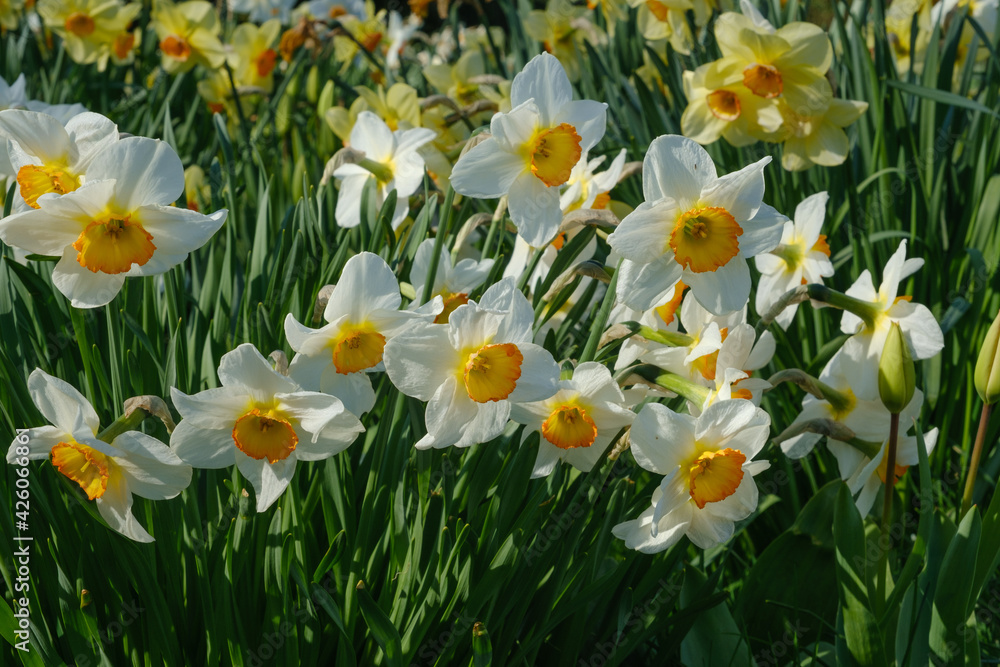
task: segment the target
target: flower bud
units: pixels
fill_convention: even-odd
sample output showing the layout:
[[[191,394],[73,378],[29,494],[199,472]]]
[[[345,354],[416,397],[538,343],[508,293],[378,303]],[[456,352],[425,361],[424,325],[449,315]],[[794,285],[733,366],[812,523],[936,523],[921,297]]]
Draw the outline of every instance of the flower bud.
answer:
[[[880,398],[890,413],[898,414],[906,407],[914,395],[915,387],[915,371],[909,348],[898,323],[892,322],[881,356],[878,369],[878,382]]]
[[[1000,397],[1000,311],[987,333],[979,354],[975,369],[974,384],[984,403],[989,404],[996,403]]]

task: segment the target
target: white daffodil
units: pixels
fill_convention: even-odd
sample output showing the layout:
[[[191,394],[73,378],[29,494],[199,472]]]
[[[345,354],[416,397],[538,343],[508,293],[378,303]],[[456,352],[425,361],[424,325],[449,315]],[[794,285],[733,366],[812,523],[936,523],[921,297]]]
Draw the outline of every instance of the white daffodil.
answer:
[[[642,175],[645,202],[625,218],[608,239],[609,244],[624,258],[617,286],[618,299],[636,309],[645,310],[663,301],[666,294],[679,279],[688,285],[700,303],[715,315],[742,309],[749,299],[751,281],[746,259],[777,247],[786,218],[762,202],[764,187],[763,169],[771,160],[767,157],[736,172],[719,177],[708,153],[695,142],[684,137],[668,135],[654,140],[645,156]]]
[[[758,491],[752,476],[768,468],[766,462],[751,462],[767,441],[770,428],[770,417],[747,400],[736,399],[714,403],[698,418],[674,412],[662,404],[648,404],[641,410],[631,429],[631,450],[638,464],[645,469],[665,477],[652,496],[652,505],[637,518],[613,527],[614,535],[624,540],[627,547],[646,553],[662,551],[677,543],[685,534],[697,546],[704,549],[723,543],[733,535],[735,521],[746,518],[757,507]]]
[[[812,283],[822,283],[822,279],[834,275],[834,268],[830,260],[830,249],[825,235],[819,234],[824,220],[828,196],[826,192],[820,192],[805,199],[796,207],[794,221],[784,222],[780,244],[771,252],[758,254],[755,258],[756,267],[762,275],[757,287],[755,306],[758,314],[764,315],[783,294],[803,284]],[[783,309],[774,321],[785,330],[791,324],[798,307],[797,303]]]
[[[132,513],[133,493],[148,499],[157,500],[174,498],[190,483],[192,472],[166,445],[151,436],[135,431],[122,432],[109,443],[98,439],[99,418],[91,404],[73,386],[36,368],[28,378],[28,389],[33,401],[41,413],[52,425],[28,429],[12,442],[6,457],[9,464],[24,458],[34,460],[49,459],[55,469],[79,486],[90,500],[95,500],[98,511],[112,529],[131,539],[141,542],[152,542],[153,538],[137,521]]]
[[[859,398],[852,389],[852,379],[845,375],[840,364],[828,364],[818,378],[827,388],[828,398],[822,399],[807,393],[803,400],[801,412],[789,426],[790,430],[799,424],[818,419],[825,419],[840,423],[852,431],[861,441],[882,442],[889,437],[890,413],[877,395],[870,399]],[[805,457],[824,436],[816,433],[805,432],[780,442],[783,452],[792,459]],[[917,388],[910,402],[900,414],[900,424],[908,424],[918,417],[923,404],[923,393]]]
[[[53,283],[78,308],[97,307],[110,302],[120,290],[125,278],[160,274],[185,260],[188,254],[203,245],[221,227],[227,216],[225,209],[208,216],[170,205],[184,194],[184,171],[178,156],[168,144],[148,138],[131,137],[110,143],[88,162],[86,183],[66,194],[43,194],[36,200],[38,207],[0,220],[0,240],[30,252],[61,257],[53,272]]]
[[[559,368],[546,350],[532,343],[533,312],[530,303],[516,288],[513,279],[505,279],[488,288],[478,305],[473,301],[458,307],[451,315],[447,324],[417,324],[386,343],[385,364],[390,380],[403,393],[428,403],[425,418],[428,434],[415,444],[417,448],[465,447],[487,441],[501,434],[508,420],[511,402],[535,402],[551,397],[558,389]]]
[[[626,149],[622,149],[612,162],[608,169],[597,174],[596,169],[604,163],[606,156],[601,156],[592,160],[588,160],[588,154],[584,152],[578,163],[574,166],[560,199],[560,207],[563,213],[581,209],[605,209],[610,201],[610,190],[618,183],[625,165]]]
[[[263,512],[284,492],[294,473],[297,461],[323,460],[346,449],[364,429],[356,417],[347,410],[338,398],[322,393],[305,391],[291,379],[275,371],[252,344],[243,344],[222,357],[218,370],[221,387],[187,395],[172,387],[171,394],[174,405],[183,418],[171,435],[171,447],[181,459],[197,468],[224,468],[234,464],[256,490],[258,512]]]
[[[397,70],[400,65],[400,56],[403,49],[421,27],[423,22],[418,15],[411,13],[404,22],[400,12],[392,11],[389,14],[387,29],[387,36],[390,43],[386,54],[385,65],[389,70]]]
[[[719,317],[709,312],[689,293],[682,298],[679,319],[685,338],[674,346],[648,341],[632,341],[629,347],[624,346],[615,368],[622,368],[637,359],[656,366],[708,387],[721,388],[718,383],[725,380],[725,374],[718,374],[720,354],[731,334],[740,329],[740,334],[727,352],[722,369],[733,368],[745,372],[755,371],[768,364],[775,351],[774,337],[766,331],[757,342],[751,326],[749,334],[741,327],[747,327],[745,308]],[[666,331],[676,331],[674,315],[683,285],[679,282],[671,298],[662,305],[645,313],[639,322],[656,329],[659,321],[667,323]]]
[[[0,112],[0,138],[4,139],[18,185],[17,194],[30,208],[39,209],[38,198],[47,193],[63,194],[76,190],[87,177],[87,169],[101,151],[119,140],[117,126],[104,116],[90,112],[77,115],[68,120],[65,126],[56,118],[48,114],[18,109]]]
[[[382,370],[383,352],[387,341],[417,320],[426,319],[430,316],[400,309],[401,297],[397,279],[383,259],[373,253],[363,252],[348,260],[324,310],[326,325],[319,329],[312,329],[300,323],[289,313],[285,320],[285,335],[296,354],[289,368],[289,375],[304,388],[331,394],[339,398],[352,413],[359,415],[372,409],[376,399],[368,373]]]
[[[572,88],[562,66],[554,56],[543,52],[531,60],[513,80],[510,95],[512,109],[507,113],[497,113],[490,122],[491,137],[472,148],[457,161],[451,176],[452,185],[457,193],[476,198],[491,199],[508,195],[508,210],[520,236],[532,246],[541,248],[556,236],[562,217],[560,206],[560,187],[569,181],[574,167],[583,155],[601,139],[606,129],[606,104],[587,100],[572,101]]]
[[[887,462],[885,458],[888,446],[888,437],[880,443],[880,449],[872,459],[853,446],[833,440],[828,440],[828,447],[837,459],[839,471],[855,498],[857,507],[862,516],[866,516],[874,504],[879,488],[887,481]],[[897,441],[895,468],[895,476],[896,482],[904,475],[909,467],[919,463],[918,441],[916,437],[900,435]],[[934,449],[939,433],[936,427],[923,435],[924,444],[928,455]]]
[[[398,197],[391,224],[395,229],[406,217],[409,211],[408,199],[419,187],[423,180],[425,169],[425,162],[418,152],[419,148],[433,140],[437,136],[433,130],[422,128],[392,131],[382,119],[370,111],[361,111],[350,133],[350,147],[365,154],[364,162],[357,164],[343,164],[332,171],[332,176],[341,182],[335,213],[338,226],[355,227],[361,223],[361,197],[364,186],[371,179],[376,179],[376,206],[381,207],[390,191],[395,189]],[[332,161],[327,166],[328,173],[333,166]]]
[[[710,405],[717,402],[738,398],[749,400],[756,406],[760,404],[764,392],[772,386],[766,379],[752,377],[752,372],[761,368],[769,363],[775,352],[775,343],[772,335],[766,330],[757,341],[754,327],[748,324],[740,324],[730,331],[723,341],[719,351],[713,354],[714,377],[709,383],[710,391],[706,400],[700,405],[689,404],[690,413],[697,416]]]
[[[487,280],[494,264],[494,259],[488,258],[480,261],[470,258],[463,259],[452,266],[451,254],[442,246],[431,292],[431,297],[441,297],[444,309],[435,315],[434,323],[446,323],[450,315],[455,309],[469,301],[468,294]],[[410,272],[410,280],[418,300],[422,298],[426,285],[433,256],[434,239],[425,239],[418,248]],[[426,305],[420,309],[422,313],[425,309]]]
[[[859,316],[845,310],[841,322],[841,331],[852,335],[830,362],[842,364],[843,373],[852,380],[855,394],[860,398],[873,399],[878,397],[878,366],[886,338],[893,322],[899,323],[914,360],[928,359],[937,354],[944,346],[943,333],[937,321],[926,306],[910,302],[909,296],[897,296],[900,283],[920,268],[925,261],[921,258],[906,259],[906,242],[905,238],[885,266],[882,283],[876,292],[871,273],[866,269],[845,293],[849,296],[871,304],[873,327],[866,324]]]
[[[635,414],[627,408],[624,394],[605,365],[595,362],[583,362],[576,368],[571,378],[559,381],[559,390],[551,397],[543,401],[511,404],[511,419],[526,426],[524,437],[537,430],[541,435],[538,453],[532,474],[532,478],[543,477],[552,473],[561,459],[581,471],[591,471],[620,429],[630,425],[635,418]]]

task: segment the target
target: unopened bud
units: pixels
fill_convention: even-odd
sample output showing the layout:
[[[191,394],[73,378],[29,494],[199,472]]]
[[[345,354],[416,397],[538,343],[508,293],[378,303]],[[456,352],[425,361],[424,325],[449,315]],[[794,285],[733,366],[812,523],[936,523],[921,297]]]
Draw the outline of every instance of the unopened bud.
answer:
[[[975,369],[974,384],[984,403],[992,404],[1000,400],[1000,313],[999,311],[988,332],[981,348]]]
[[[908,405],[914,394],[915,388],[915,374],[913,361],[906,341],[898,324],[893,321],[883,349],[878,368],[878,382],[880,398],[890,413],[898,414]]]

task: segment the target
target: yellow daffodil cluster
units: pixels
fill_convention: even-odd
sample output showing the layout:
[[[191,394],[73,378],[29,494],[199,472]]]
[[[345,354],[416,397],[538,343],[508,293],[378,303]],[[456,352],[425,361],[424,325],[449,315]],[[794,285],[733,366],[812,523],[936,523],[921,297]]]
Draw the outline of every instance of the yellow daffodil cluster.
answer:
[[[729,12],[721,15],[715,25],[715,35],[723,57],[683,74],[688,103],[681,120],[683,134],[702,144],[709,144],[722,137],[737,147],[760,141],[783,143],[782,166],[793,171],[806,169],[814,165],[833,166],[843,163],[848,153],[848,139],[843,129],[855,121],[867,109],[868,103],[835,98],[827,73],[831,66],[833,54],[829,38],[818,25],[794,21],[776,30],[749,2],[743,1],[743,14]]]

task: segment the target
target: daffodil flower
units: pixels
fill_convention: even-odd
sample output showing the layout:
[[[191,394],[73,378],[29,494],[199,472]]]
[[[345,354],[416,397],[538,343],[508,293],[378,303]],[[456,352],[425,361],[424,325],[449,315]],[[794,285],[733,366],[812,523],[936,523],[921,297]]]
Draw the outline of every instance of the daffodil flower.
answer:
[[[159,39],[163,68],[171,74],[189,71],[196,65],[201,65],[211,70],[221,67],[225,60],[224,48],[218,37],[221,27],[214,5],[203,0],[191,0],[177,4],[167,0],[156,0],[153,7],[151,26]]]
[[[831,65],[833,53],[829,38],[822,28],[812,23],[793,22],[776,29],[759,14],[749,1],[743,0],[740,5],[748,16],[728,11],[717,19],[715,26],[716,39],[723,57],[718,63],[720,88],[739,84],[754,95],[766,99],[782,98],[792,110],[802,115],[816,115],[827,107],[832,97],[832,92],[825,76]]]
[[[364,429],[356,417],[347,410],[338,398],[321,393],[304,391],[291,379],[275,371],[254,346],[245,343],[222,357],[218,371],[221,387],[187,395],[172,387],[171,394],[174,405],[183,418],[171,435],[171,447],[180,459],[197,468],[224,468],[234,464],[255,489],[258,512],[263,512],[283,493],[292,478],[298,461],[316,461],[325,459],[346,449]]]
[[[425,164],[417,149],[433,140],[436,135],[433,130],[422,128],[392,131],[382,119],[370,111],[361,111],[351,131],[350,140],[351,148],[364,153],[364,162],[357,164],[343,164],[332,171],[332,176],[340,181],[340,188],[335,212],[337,224],[342,227],[357,227],[361,222],[361,197],[364,186],[371,179],[376,179],[376,206],[381,206],[389,192],[395,188],[397,195],[397,203],[391,222],[394,228],[402,223],[409,211],[408,198],[420,187],[425,171]]]
[[[61,37],[67,53],[73,61],[83,64],[100,62],[99,69],[104,69],[118,38],[137,17],[142,8],[142,3],[132,2],[125,4],[116,0],[39,0],[37,9],[46,26]]]
[[[871,458],[856,447],[833,440],[828,440],[828,448],[836,457],[841,478],[845,480],[855,500],[858,509],[862,516],[866,516],[874,505],[878,491],[888,478],[886,457],[888,442],[888,435],[879,444],[878,452]],[[904,475],[909,467],[919,463],[918,439],[914,436],[900,435],[897,440],[895,468],[894,473],[896,482]],[[926,451],[929,455],[936,444],[939,433],[937,427],[922,435]]]
[[[590,471],[601,457],[614,437],[623,428],[630,425],[635,418],[635,414],[627,408],[624,394],[605,365],[595,362],[584,362],[575,369],[571,378],[559,381],[559,390],[551,397],[543,401],[527,403],[513,403],[511,407],[511,419],[526,426],[524,437],[537,430],[541,436],[538,453],[531,478],[545,477],[552,473],[559,461],[564,461],[580,471]]]
[[[806,422],[818,419],[830,420],[841,424],[852,431],[862,441],[881,442],[889,438],[890,424],[890,414],[878,396],[870,399],[859,398],[852,388],[852,379],[845,375],[840,364],[830,363],[823,370],[818,379],[828,388],[829,394],[826,398],[820,398],[808,393],[803,399],[801,411],[789,426],[789,430]],[[817,433],[805,432],[786,439],[780,443],[783,452],[790,458],[796,459],[805,457],[824,436]],[[912,399],[900,415],[900,424],[910,424],[919,416],[923,403],[923,393],[916,389]],[[828,438],[828,443],[833,442],[833,438]]]
[[[640,412],[631,429],[631,450],[638,464],[645,469],[665,477],[653,492],[651,506],[636,519],[619,524],[613,528],[613,534],[624,540],[627,547],[646,553],[654,553],[668,549],[686,535],[698,547],[706,549],[726,541],[734,534],[734,522],[748,517],[757,506],[758,492],[753,476],[767,468],[767,462],[752,462],[767,441],[770,428],[770,416],[747,400],[735,399],[712,404],[698,418],[674,412],[662,404],[648,404]]]
[[[488,288],[478,305],[473,301],[458,307],[451,315],[447,324],[419,324],[408,329],[388,342],[385,351],[386,370],[392,383],[405,394],[428,402],[425,417],[427,434],[416,443],[417,448],[465,447],[487,441],[501,434],[509,418],[512,402],[534,402],[551,397],[558,389],[559,368],[546,350],[532,343],[533,312],[530,303],[516,288],[513,279],[505,279]]]
[[[898,323],[909,346],[914,360],[928,359],[937,354],[944,346],[943,333],[937,321],[925,305],[912,303],[909,296],[897,296],[899,284],[923,265],[924,260],[920,258],[906,260],[906,240],[904,239],[886,265],[883,274],[883,280],[878,290],[874,289],[871,273],[866,269],[844,294],[870,304],[871,326],[851,311],[844,310],[841,322],[842,333],[853,334],[830,362],[842,364],[843,373],[852,380],[855,393],[862,399],[878,399],[877,369],[882,350],[892,322]]]
[[[596,173],[597,168],[604,163],[606,156],[602,156],[589,160],[586,151],[582,155],[579,162],[574,166],[560,199],[560,208],[565,213],[581,209],[605,209],[610,201],[610,191],[618,182],[625,164],[626,150],[622,149],[606,171]]]
[[[843,129],[857,120],[868,109],[868,103],[861,101],[832,99],[827,107],[805,114],[797,112],[787,105],[778,105],[783,118],[782,135],[784,139],[782,165],[786,170],[797,171],[806,169],[814,165],[829,166],[837,166],[844,162],[849,151],[849,140]]]
[[[452,174],[452,185],[457,193],[476,198],[490,199],[508,195],[508,210],[520,236],[531,246],[542,247],[557,235],[562,218],[560,203],[560,187],[568,182],[577,163],[603,136],[606,126],[606,104],[587,100],[573,101],[570,82],[558,60],[545,52],[530,61],[511,83],[511,112],[495,114],[491,122],[491,137],[473,147],[458,160]]]
[[[109,443],[98,439],[99,418],[91,404],[70,384],[36,368],[28,378],[28,389],[33,401],[41,413],[52,425],[28,429],[12,442],[6,458],[9,464],[25,457],[32,460],[48,459],[56,470],[81,488],[89,500],[94,500],[98,511],[112,529],[133,540],[151,543],[154,538],[138,523],[132,512],[133,494],[152,500],[170,499],[176,496],[191,482],[192,468],[181,461],[166,445],[151,436],[135,431],[122,432]]]
[[[168,144],[148,138],[130,137],[113,143],[102,150],[91,160],[87,169],[87,182],[67,194],[43,194],[36,200],[37,207],[0,220],[0,237],[4,242],[38,254],[61,256],[53,272],[53,283],[78,308],[97,307],[110,302],[120,290],[125,278],[160,274],[185,260],[188,254],[203,245],[224,223],[228,211],[221,210],[209,216],[170,205],[184,194],[184,171],[178,156]]]
[[[265,22],[259,27],[249,23],[238,25],[231,38],[232,47],[234,78],[236,84],[260,88],[270,93],[274,85],[273,75],[279,56],[276,50],[281,30],[281,23],[277,18]]]
[[[684,71],[683,84],[688,103],[682,115],[681,122],[682,134],[705,146],[723,137],[732,145],[738,147],[750,145],[759,140],[772,138],[780,129],[784,120],[775,99],[756,95],[740,82],[734,83],[726,80],[719,61],[700,66],[693,71]]]
[[[486,281],[494,265],[492,257],[479,261],[469,258],[463,259],[452,266],[451,254],[442,246],[431,291],[431,297],[440,297],[443,302],[443,310],[435,314],[434,323],[446,323],[454,310],[469,301],[469,293]],[[428,279],[435,243],[435,239],[425,239],[418,248],[410,272],[410,281],[414,289],[417,299],[421,299]],[[440,308],[432,300],[431,304],[435,308]]]
[[[297,353],[289,367],[289,375],[306,389],[328,393],[338,397],[353,414],[361,415],[373,407],[376,399],[368,373],[382,370],[383,353],[387,341],[417,321],[429,319],[440,310],[440,299],[427,314],[400,310],[401,297],[397,280],[385,261],[373,253],[363,252],[348,260],[324,310],[326,325],[319,329],[312,329],[299,323],[290,312],[285,319],[285,333],[291,347]]]
[[[88,167],[102,150],[119,140],[117,126],[107,118],[99,114],[87,112],[74,116],[63,125],[58,119],[48,114],[25,110],[7,110],[0,113],[0,137],[6,139],[9,157],[18,183],[17,193],[23,203],[17,208],[22,209],[24,204],[33,209],[39,209],[38,198],[46,194],[63,194],[76,190],[85,180]]]
[[[763,169],[771,160],[767,157],[738,171],[719,177],[709,154],[693,140],[668,134],[653,140],[645,157],[643,169],[643,193],[646,201],[625,218],[607,241],[624,258],[617,286],[619,300],[640,311],[662,303],[665,296],[679,280],[688,285],[698,302],[715,315],[742,309],[749,299],[751,281],[746,259],[778,246],[785,217],[762,202],[764,187]]]
[[[759,315],[766,314],[782,295],[805,283],[822,283],[823,278],[834,275],[834,268],[830,260],[830,249],[825,235],[820,234],[825,215],[828,196],[826,192],[820,192],[805,199],[796,207],[794,221],[785,221],[780,243],[772,252],[758,254],[755,258],[755,264],[761,275],[757,288],[755,306]],[[799,307],[797,303],[782,310],[774,320],[786,331]]]

